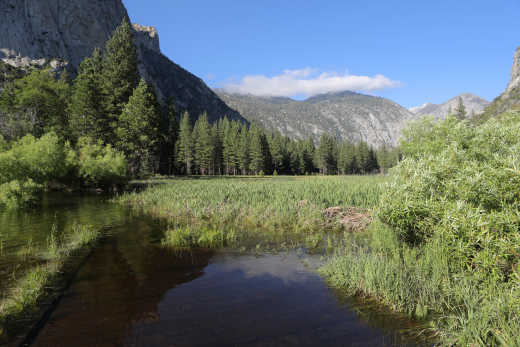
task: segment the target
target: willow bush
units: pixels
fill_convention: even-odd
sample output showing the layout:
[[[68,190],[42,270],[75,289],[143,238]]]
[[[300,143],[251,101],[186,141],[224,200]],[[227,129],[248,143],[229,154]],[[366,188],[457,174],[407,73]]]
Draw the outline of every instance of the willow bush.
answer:
[[[477,125],[451,118],[438,122],[428,117],[410,125],[404,134],[401,146],[405,158],[393,171],[383,190],[376,212],[379,221],[373,225],[364,242],[352,242],[321,269],[332,285],[343,288],[352,294],[358,293],[376,298],[395,310],[427,322],[422,334],[436,338],[442,345],[481,346],[516,346],[520,344],[520,218],[520,113],[511,112]]]

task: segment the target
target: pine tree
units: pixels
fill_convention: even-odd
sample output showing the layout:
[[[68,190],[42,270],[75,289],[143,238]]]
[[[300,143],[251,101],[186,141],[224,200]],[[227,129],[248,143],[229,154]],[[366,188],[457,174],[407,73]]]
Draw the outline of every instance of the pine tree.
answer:
[[[213,147],[213,143],[211,131],[211,127],[208,121],[207,114],[203,113],[198,119],[195,124],[194,129],[195,151],[194,159],[196,164],[202,175],[208,175],[211,164],[214,150]]]
[[[287,161],[287,156],[285,143],[283,138],[280,133],[277,132],[270,137],[269,146],[272,159],[273,167],[274,171],[275,169],[279,174],[286,171],[285,165]]]
[[[249,131],[246,125],[242,124],[240,129],[240,137],[238,142],[239,144],[238,159],[241,171],[242,171],[242,175],[246,175],[249,173],[250,161],[250,143],[249,139],[250,139]]]
[[[156,95],[152,87],[142,78],[139,84],[125,106],[117,124],[115,131],[117,138],[116,147],[125,154],[129,162],[129,169],[131,174],[142,176],[153,172],[157,161],[157,147],[159,138],[160,110]]]
[[[137,52],[131,26],[126,17],[114,32],[111,38],[107,41],[105,51],[103,62],[103,75],[102,86],[105,97],[105,109],[112,129],[117,128],[118,119],[122,112],[125,105],[133,93],[139,82],[138,63]],[[113,138],[110,129],[104,129],[106,142],[110,143]]]
[[[319,145],[316,151],[317,166],[320,168],[320,172],[325,175],[335,174],[337,169],[337,157],[336,153],[337,149],[337,144],[334,138],[326,134],[322,134]]]
[[[170,100],[163,111],[163,115],[162,115],[159,129],[160,143],[160,173],[169,175],[173,174],[175,161],[175,146],[178,138],[179,126],[173,100]]]
[[[223,149],[222,140],[217,123],[214,123],[211,129],[212,151],[212,157],[210,169],[210,174],[214,175],[223,173]]]
[[[183,172],[188,175],[191,175],[193,162],[194,148],[192,134],[192,127],[189,114],[185,111],[181,119],[178,138],[176,146],[177,155],[176,156],[178,164],[181,166]]]
[[[457,119],[462,120],[466,118],[467,114],[467,112],[463,102],[462,97],[458,97],[458,104],[455,110],[455,114],[454,114]]]
[[[69,124],[70,131],[73,138],[78,138],[82,136],[89,136],[93,138],[100,139],[104,138],[105,133],[109,128],[108,119],[104,109],[104,100],[101,82],[103,73],[102,62],[102,56],[100,50],[96,48],[91,56],[83,60],[80,65],[78,74],[73,83],[71,98],[68,106]]]
[[[355,147],[351,142],[346,141],[341,143],[339,147],[338,162],[338,167],[339,171],[343,174],[354,174],[356,169],[355,164]]]
[[[272,169],[272,161],[268,144],[267,139],[265,135],[260,128],[254,126],[249,130],[250,138],[250,170],[256,175],[263,174],[261,173],[267,174],[271,173]]]

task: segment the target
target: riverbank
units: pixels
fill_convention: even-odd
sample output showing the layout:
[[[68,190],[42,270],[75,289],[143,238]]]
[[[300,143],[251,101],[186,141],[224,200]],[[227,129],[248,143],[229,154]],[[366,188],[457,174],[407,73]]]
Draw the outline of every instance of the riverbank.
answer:
[[[66,287],[68,280],[78,267],[82,260],[102,234],[89,226],[76,225],[65,240],[60,240],[57,233],[51,231],[48,240],[46,249],[42,250],[26,248],[26,257],[31,257],[37,265],[29,269],[19,278],[14,280],[9,289],[0,300],[0,342],[8,340],[21,333],[25,336],[25,332],[30,330],[32,323],[38,320]]]

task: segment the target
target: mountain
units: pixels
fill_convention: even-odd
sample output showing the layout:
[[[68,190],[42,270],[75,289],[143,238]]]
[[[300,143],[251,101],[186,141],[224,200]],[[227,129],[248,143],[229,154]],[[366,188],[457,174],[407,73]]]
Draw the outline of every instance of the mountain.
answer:
[[[433,115],[437,119],[444,119],[449,113],[457,108],[459,101],[459,97],[461,98],[468,114],[469,115],[473,114],[476,115],[482,113],[485,108],[490,104],[488,101],[473,94],[468,93],[464,93],[453,98],[442,104],[437,104],[427,103],[421,106],[409,108],[409,111],[419,117],[427,115]]]
[[[65,68],[74,73],[82,60],[91,54],[96,47],[103,48],[106,41],[123,19],[129,20],[128,14],[121,0],[69,0],[65,1],[53,0],[0,0],[0,60],[14,67],[41,66],[49,66],[55,69]],[[154,28],[133,24],[140,62],[139,73],[155,86],[158,96],[162,101],[172,99],[179,113],[187,110],[194,118],[206,110],[211,121],[226,116],[231,119],[245,121],[239,113],[229,108],[202,80],[171,61],[161,53],[158,33]]]
[[[249,121],[259,123],[271,131],[276,130],[285,135],[297,138],[312,136],[317,139],[324,133],[333,134],[338,138],[357,143],[363,141],[375,147],[396,145],[402,128],[406,125],[406,121],[414,118],[413,114],[399,105],[387,99],[350,92],[331,93],[315,96],[302,101],[281,97],[266,97],[228,93],[223,90],[216,90],[217,94],[226,102],[228,106],[238,111]]]
[[[513,64],[513,68],[512,66],[510,81],[505,91],[498,97],[486,108],[485,112],[485,116],[494,116],[507,111],[512,108],[520,108],[520,48],[519,46],[514,55]]]

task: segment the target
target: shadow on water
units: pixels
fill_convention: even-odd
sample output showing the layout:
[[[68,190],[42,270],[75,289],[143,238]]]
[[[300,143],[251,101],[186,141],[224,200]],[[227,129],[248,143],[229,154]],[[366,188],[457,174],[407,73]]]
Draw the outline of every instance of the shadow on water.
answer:
[[[383,320],[380,313],[359,315],[361,304],[352,298],[346,298],[330,289],[314,270],[324,261],[320,255],[307,254],[302,250],[254,254],[226,250],[212,251],[206,250],[176,251],[160,247],[163,227],[150,217],[135,214],[115,204],[108,204],[99,197],[77,197],[64,202],[58,201],[58,209],[49,208],[33,216],[20,217],[18,229],[12,227],[12,232],[27,232],[37,239],[38,228],[43,234],[51,220],[61,223],[86,222],[101,227],[110,227],[110,237],[104,238],[88,259],[33,342],[34,346],[211,346],[245,345],[250,346],[368,346],[417,345],[418,341],[404,339],[401,329],[409,327],[411,323],[388,315]]]

